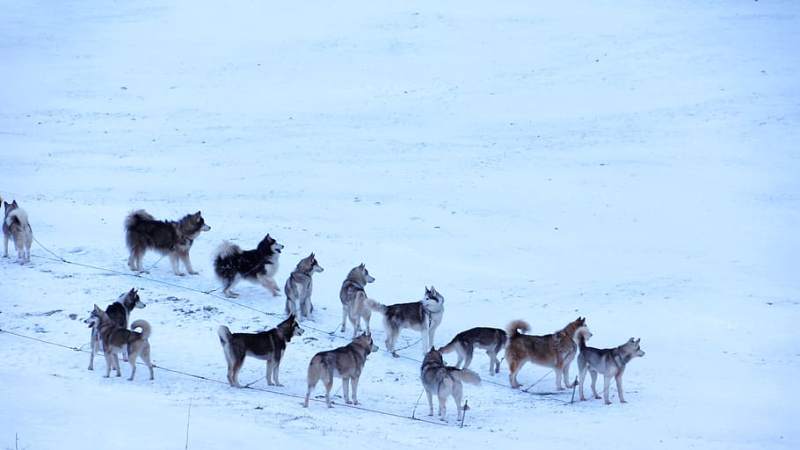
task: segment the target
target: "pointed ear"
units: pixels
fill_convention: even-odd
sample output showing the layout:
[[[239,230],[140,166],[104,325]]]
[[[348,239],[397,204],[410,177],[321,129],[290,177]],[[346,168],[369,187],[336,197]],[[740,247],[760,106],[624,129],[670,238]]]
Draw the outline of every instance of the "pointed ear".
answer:
[[[433,346],[432,345],[429,351],[435,351],[435,347]]]
[[[313,258],[315,257],[315,253],[313,252],[309,255]]]
[[[640,344],[639,343],[641,340],[641,338],[639,338],[634,341],[636,344]]]
[[[202,211],[198,210],[195,215],[197,216],[201,216],[201,212]]]
[[[97,312],[102,312],[101,308],[97,305],[95,303],[94,308],[94,310]]]
[[[362,262],[363,263],[360,263],[359,267],[362,268],[366,267],[364,266],[366,265]]]
[[[17,207],[18,205],[16,201],[17,200],[13,200],[12,202],[12,206]]]

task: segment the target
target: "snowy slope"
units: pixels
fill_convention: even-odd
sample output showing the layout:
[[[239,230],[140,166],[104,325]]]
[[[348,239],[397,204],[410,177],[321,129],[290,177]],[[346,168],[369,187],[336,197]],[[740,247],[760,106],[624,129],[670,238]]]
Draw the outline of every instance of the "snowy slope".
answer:
[[[152,351],[156,365],[207,379],[156,369],[156,381],[101,378],[105,362],[98,356],[94,373],[86,370],[89,355],[1,332],[0,447],[45,448],[183,448],[190,402],[190,449],[347,446],[475,448],[532,445],[548,448],[798,448],[798,398],[790,383],[800,375],[795,327],[800,315],[800,282],[797,277],[800,114],[800,6],[796,2],[628,1],[500,2],[339,2],[179,1],[87,2],[1,2],[0,26],[0,196],[17,199],[29,213],[37,240],[70,261],[126,273],[122,220],[130,209],[143,208],[164,219],[201,209],[212,229],[197,240],[191,254],[199,276],[179,278],[154,254],[147,255],[148,279],[59,262],[37,244],[31,266],[0,259],[0,329],[85,350],[89,333],[82,321],[94,302],[104,306],[130,287],[139,287],[147,308],[133,314],[153,323]],[[308,361],[315,352],[347,343],[337,328],[340,318],[339,287],[349,268],[363,261],[377,279],[368,292],[383,303],[417,300],[431,283],[447,298],[437,346],[469,326],[503,326],[522,317],[540,334],[552,332],[579,315],[587,316],[595,347],[611,347],[639,336],[647,356],[632,362],[625,377],[627,404],[569,403],[571,392],[554,393],[554,377],[547,369],[527,365],[519,377],[531,394],[510,390],[506,365],[491,379],[486,356],[477,353],[472,366],[489,382],[464,388],[471,406],[464,429],[456,426],[452,403],[449,426],[408,420],[420,395],[418,334],[403,332],[401,360],[382,352],[369,357],[358,395],[364,407],[395,416],[345,407],[300,407]],[[223,238],[251,248],[267,231],[286,245],[277,279],[281,285],[299,259],[314,250],[326,271],[315,276],[316,315],[302,338],[291,344],[281,368],[282,388],[267,387],[262,364],[248,359],[240,378],[260,390],[228,388],[216,327],[257,331],[282,319],[283,298],[272,299],[258,286],[240,284],[240,305],[163,281],[206,292],[217,287],[209,259]],[[384,331],[377,314],[373,322],[377,344],[383,348]],[[415,414],[427,419],[424,397]]]

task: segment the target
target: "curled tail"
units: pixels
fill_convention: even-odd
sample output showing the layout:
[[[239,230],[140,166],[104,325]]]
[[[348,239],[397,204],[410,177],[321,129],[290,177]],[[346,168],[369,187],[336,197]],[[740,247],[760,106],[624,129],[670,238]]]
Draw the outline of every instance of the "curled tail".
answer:
[[[465,383],[476,385],[480,385],[481,379],[479,375],[475,372],[471,370],[467,369],[461,369],[453,372],[452,373],[456,378]]]
[[[27,215],[25,211],[18,208],[11,211],[5,220],[6,225],[11,229],[15,231],[27,231],[30,227]]]
[[[131,325],[131,329],[134,330],[137,328],[140,328],[143,339],[148,340],[151,335],[152,328],[150,324],[146,321],[141,319],[134,321]]]
[[[141,221],[148,220],[155,220],[153,216],[148,213],[143,209],[139,209],[132,212],[126,217],[124,224],[126,230],[129,230],[137,226]]]
[[[242,251],[239,246],[228,241],[223,241],[217,248],[214,254],[215,266],[217,265],[217,261],[223,259],[232,255],[242,253]]]
[[[528,323],[523,320],[517,320],[510,322],[507,326],[506,331],[509,338],[513,338],[528,331],[529,331],[530,327]]]
[[[228,327],[222,324],[218,329],[218,334],[220,342],[223,347],[227,347],[231,339],[232,335]]]

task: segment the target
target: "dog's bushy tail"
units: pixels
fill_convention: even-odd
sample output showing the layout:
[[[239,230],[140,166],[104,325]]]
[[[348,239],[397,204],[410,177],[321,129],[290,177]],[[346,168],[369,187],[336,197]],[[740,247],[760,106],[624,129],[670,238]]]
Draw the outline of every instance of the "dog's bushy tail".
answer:
[[[139,209],[134,211],[130,213],[126,217],[124,224],[126,230],[130,230],[138,225],[141,221],[148,220],[155,220],[153,216],[148,213],[143,209]]]
[[[243,253],[242,252],[241,248],[237,245],[230,242],[226,240],[221,243],[217,248],[214,254],[215,266],[217,261],[235,254]]]
[[[513,338],[530,330],[530,325],[523,320],[519,319],[511,322],[507,325],[506,331],[509,338]]]
[[[374,311],[375,311],[386,314],[385,313],[387,309],[387,306],[380,303],[366,296],[364,296],[364,300],[363,300],[368,308]]]
[[[11,211],[8,216],[5,220],[7,226],[11,229],[15,231],[20,231],[27,230],[29,227],[28,217],[26,212],[19,208],[18,208]]]
[[[481,379],[479,375],[475,372],[469,369],[461,369],[451,372],[456,378],[465,383],[476,385],[480,385]]]
[[[218,334],[220,343],[223,347],[227,347],[230,341],[232,334],[227,326],[221,325],[218,329]]]
[[[437,351],[444,354],[454,351],[458,339],[458,335],[452,339],[449,343],[444,346],[440,347]]]
[[[152,328],[150,324],[146,321],[141,319],[134,321],[131,325],[131,329],[134,330],[137,328],[140,328],[143,339],[147,340],[151,336]]]

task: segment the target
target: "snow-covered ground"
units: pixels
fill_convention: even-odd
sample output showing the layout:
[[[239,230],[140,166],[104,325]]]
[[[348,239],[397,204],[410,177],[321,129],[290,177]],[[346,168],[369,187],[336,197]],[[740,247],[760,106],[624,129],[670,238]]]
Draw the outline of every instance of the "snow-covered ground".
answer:
[[[155,381],[101,378],[106,363],[98,356],[94,373],[86,370],[89,355],[0,332],[0,448],[184,448],[189,407],[189,448],[590,448],[799,448],[798,396],[791,383],[800,376],[796,325],[800,316],[800,178],[800,3],[792,1],[506,1],[306,1],[4,1],[0,4],[0,196],[17,199],[29,213],[37,240],[70,261],[127,272],[121,221],[129,210],[142,207],[163,219],[201,210],[213,229],[199,237],[191,254],[200,276],[177,278],[162,259],[148,277],[201,290],[218,288],[209,259],[223,238],[252,248],[267,231],[286,245],[277,279],[280,285],[300,258],[313,250],[326,270],[315,277],[316,315],[304,337],[291,343],[280,371],[284,388],[271,388],[262,380],[243,390],[157,368]],[[418,344],[404,350],[401,360],[382,352],[369,357],[359,390],[363,407],[398,416],[317,403],[304,410],[298,398],[264,392],[304,395],[306,363],[315,352],[346,343],[336,328],[341,317],[338,289],[349,268],[363,261],[378,280],[367,291],[384,304],[418,299],[431,283],[446,296],[445,316],[435,341],[442,346],[457,332],[476,325],[504,327],[511,319],[524,318],[537,334],[552,332],[579,315],[587,316],[595,347],[611,347],[637,335],[648,355],[631,363],[625,376],[627,405],[597,401],[569,403],[571,392],[555,393],[553,373],[528,364],[519,377],[527,386],[544,377],[528,394],[509,389],[507,365],[492,379],[483,353],[472,364],[488,382],[464,389],[472,409],[460,429],[451,403],[449,426],[408,420],[420,394]],[[152,322],[153,361],[162,367],[224,381],[225,364],[215,331],[220,324],[251,332],[281,321],[284,304],[256,286],[240,284],[240,303],[267,315],[191,290],[43,258],[51,255],[35,244],[29,267],[0,259],[0,329],[85,350],[89,332],[82,322],[93,303],[105,306],[128,288],[139,287],[147,308],[132,315]],[[246,383],[264,376],[264,364],[248,359],[240,377]],[[375,339],[383,347],[382,321],[375,315]],[[400,345],[415,344],[419,334],[403,332]],[[415,414],[427,420],[424,395]]]

